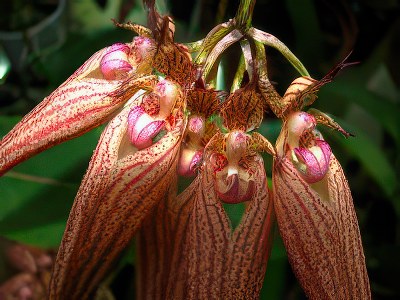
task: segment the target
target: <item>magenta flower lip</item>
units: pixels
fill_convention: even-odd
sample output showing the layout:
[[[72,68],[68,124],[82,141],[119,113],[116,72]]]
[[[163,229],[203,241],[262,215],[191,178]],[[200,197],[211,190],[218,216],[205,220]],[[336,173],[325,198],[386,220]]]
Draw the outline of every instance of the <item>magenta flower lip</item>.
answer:
[[[128,61],[128,56],[130,52],[130,49],[128,45],[120,43],[118,43],[111,46],[109,50],[103,57],[100,62],[100,68],[103,75],[105,79],[110,80],[120,79],[127,75],[129,71],[133,69],[132,65]]]
[[[165,126],[166,121],[162,120],[154,120],[139,106],[135,106],[130,112],[128,118],[128,131],[130,140],[135,147],[139,149],[143,149],[152,145],[152,140]]]
[[[243,186],[241,186],[239,176],[238,174],[227,175],[222,184],[222,183],[217,184],[216,191],[220,199],[225,203],[231,204],[235,204],[251,200],[251,198],[254,193],[255,188],[254,181],[250,180]]]
[[[309,183],[314,183],[322,180],[328,171],[329,167],[329,163],[331,154],[331,150],[328,143],[322,140],[315,140],[316,146],[312,148],[318,147],[319,151],[319,155],[314,154],[316,151],[312,152],[310,149],[301,147],[293,149],[295,155],[300,163],[304,165],[305,170],[299,169],[303,178]]]

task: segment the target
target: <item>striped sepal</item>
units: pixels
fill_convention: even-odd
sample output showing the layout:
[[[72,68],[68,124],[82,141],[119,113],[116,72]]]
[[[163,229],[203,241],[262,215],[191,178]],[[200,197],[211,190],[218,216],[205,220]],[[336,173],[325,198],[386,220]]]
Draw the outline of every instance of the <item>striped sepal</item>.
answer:
[[[0,176],[15,165],[42,151],[62,142],[81,135],[109,119],[110,114],[119,109],[123,104],[137,90],[144,80],[133,78],[117,80],[104,80],[100,70],[100,61],[110,47],[97,52],[90,58],[68,79],[21,120],[0,142]],[[125,92],[129,89],[129,93]]]
[[[156,204],[168,193],[168,188],[176,175],[176,160],[179,149],[179,143],[183,128],[183,119],[177,119],[176,126],[157,142],[148,148],[138,151],[128,142],[127,126],[130,107],[126,107],[110,123],[105,130],[94,153],[87,172],[75,200],[58,254],[55,265],[50,287],[50,299],[86,299],[93,294],[97,286],[112,266],[119,254],[129,242],[139,227],[142,221]]]
[[[303,180],[294,166],[286,157],[275,159],[273,172],[274,204],[280,232],[286,247],[289,259],[295,274],[307,295],[311,299],[371,299],[370,290],[359,229],[351,195],[348,184],[341,167],[336,158],[331,155],[329,170],[324,179],[317,183],[310,185]]]
[[[233,230],[225,211],[215,191],[213,169],[206,163],[205,168],[190,186],[176,199],[169,200],[166,208],[159,208],[156,216],[150,219],[146,226],[142,227],[140,242],[140,262],[142,266],[139,278],[140,299],[254,299],[258,297],[265,273],[267,260],[270,252],[271,239],[270,230],[273,223],[273,210],[268,191],[262,160],[260,156],[255,156],[253,162],[258,172],[254,176],[256,183],[255,193],[249,202],[245,213],[239,226]]]

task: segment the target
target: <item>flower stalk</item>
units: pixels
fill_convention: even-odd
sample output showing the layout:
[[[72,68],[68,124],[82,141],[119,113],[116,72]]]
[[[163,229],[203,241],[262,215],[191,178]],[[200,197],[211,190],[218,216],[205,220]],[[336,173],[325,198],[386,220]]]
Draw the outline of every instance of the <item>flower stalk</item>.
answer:
[[[246,31],[247,30],[251,27],[252,17],[254,8],[256,1],[257,0],[241,0],[235,17],[235,21],[237,22],[237,26],[241,28]]]

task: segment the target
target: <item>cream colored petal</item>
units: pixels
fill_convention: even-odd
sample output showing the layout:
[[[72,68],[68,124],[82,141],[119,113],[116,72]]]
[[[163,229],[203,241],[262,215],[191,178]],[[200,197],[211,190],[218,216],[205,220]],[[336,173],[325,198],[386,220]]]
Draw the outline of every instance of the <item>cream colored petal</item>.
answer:
[[[138,89],[149,81],[151,77],[141,79],[135,78],[127,78],[123,80],[104,80],[99,67],[101,59],[109,48],[105,48],[97,52],[82,65],[76,72],[29,113],[0,141],[0,176],[15,165],[44,150],[69,139],[79,136],[109,119],[109,115],[119,109]]]
[[[203,170],[189,187],[176,198],[171,196],[166,206],[159,207],[154,216],[148,219],[141,231],[139,242],[141,271],[139,277],[139,299],[256,299],[259,295],[265,273],[266,265],[270,249],[270,230],[274,219],[272,204],[266,184],[266,177],[261,157],[256,156],[254,162],[257,171],[256,177],[256,191],[253,197],[249,202],[240,225],[234,231],[231,227],[230,222],[215,190],[212,166],[207,165],[207,159]]]
[[[361,239],[356,215],[350,190],[342,169],[336,158],[332,155],[330,162],[330,168],[325,178],[321,181],[310,186],[300,177],[298,172],[291,162],[285,157],[275,159],[273,172],[274,204],[280,232],[286,247],[290,263],[301,285],[310,299],[371,299],[370,289]]]
[[[94,153],[87,172],[75,200],[58,254],[50,287],[50,299],[86,299],[92,295],[98,285],[124,248],[130,241],[144,219],[158,202],[167,194],[168,190],[176,175],[177,154],[179,153],[179,143],[183,129],[183,121],[179,118],[175,127],[157,142],[148,148],[139,151],[130,144],[127,133],[127,120],[130,107],[126,107],[123,111],[112,120],[105,130]]]

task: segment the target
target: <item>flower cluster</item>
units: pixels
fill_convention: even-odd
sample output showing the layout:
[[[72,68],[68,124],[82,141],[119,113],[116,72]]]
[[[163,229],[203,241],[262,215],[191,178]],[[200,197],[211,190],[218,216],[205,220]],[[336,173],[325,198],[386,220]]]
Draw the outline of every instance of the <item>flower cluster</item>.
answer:
[[[361,240],[350,192],[345,176],[330,147],[316,127],[319,123],[349,136],[338,124],[327,115],[314,109],[305,110],[314,102],[318,89],[333,78],[346,64],[342,63],[321,80],[312,79],[298,59],[275,37],[251,26],[251,15],[255,1],[242,1],[236,18],[215,27],[201,42],[184,45],[174,42],[174,24],[170,17],[158,15],[153,1],[146,1],[149,9],[149,28],[130,23],[116,25],[139,34],[129,43],[118,43],[96,52],[68,79],[16,125],[0,142],[0,174],[33,155],[56,144],[80,135],[103,123],[108,122],[95,150],[71,211],[61,245],[56,258],[49,289],[49,299],[87,299],[93,295],[124,249],[135,235],[138,239],[139,271],[138,298],[175,299],[254,299],[259,295],[267,265],[272,239],[271,229],[276,219],[294,271],[306,293],[311,299],[369,299],[370,292]],[[278,49],[300,73],[281,97],[268,79],[265,46]],[[236,42],[240,44],[243,54],[230,92],[217,91],[215,87],[216,67],[219,58],[227,48]],[[274,144],[256,131],[267,113],[282,120],[281,133]],[[240,225],[233,229],[222,204],[247,203]],[[273,156],[272,189],[268,187],[262,153]],[[190,177],[194,179],[183,192],[177,193],[177,183],[180,176]]]

